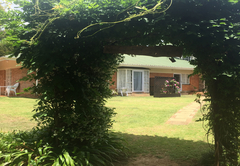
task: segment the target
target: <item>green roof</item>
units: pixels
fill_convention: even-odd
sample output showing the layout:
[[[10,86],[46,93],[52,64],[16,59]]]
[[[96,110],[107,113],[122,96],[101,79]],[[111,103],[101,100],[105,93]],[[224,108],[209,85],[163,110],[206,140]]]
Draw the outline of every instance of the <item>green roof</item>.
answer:
[[[169,60],[169,57],[156,57],[137,55],[132,57],[132,56],[125,54],[124,55],[124,62],[119,65],[122,66],[128,66],[137,67],[162,68],[179,68],[188,69],[192,69],[195,67],[189,63],[189,61],[178,59],[174,59],[177,61],[173,63]]]

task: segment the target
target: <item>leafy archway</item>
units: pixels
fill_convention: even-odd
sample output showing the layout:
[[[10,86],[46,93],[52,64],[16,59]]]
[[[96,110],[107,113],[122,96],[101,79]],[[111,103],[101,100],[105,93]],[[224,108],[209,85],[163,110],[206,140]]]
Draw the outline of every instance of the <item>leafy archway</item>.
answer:
[[[122,60],[120,55],[103,53],[103,46],[108,45],[122,46],[127,45],[148,45],[152,46],[170,44],[184,48],[185,55],[194,55],[197,59],[192,63],[196,65],[195,74],[201,73],[208,88],[207,98],[210,102],[209,110],[203,119],[209,121],[209,132],[213,132],[215,140],[215,165],[236,165],[238,161],[239,120],[240,108],[239,96],[240,90],[239,66],[240,62],[239,51],[239,22],[240,18],[239,9],[240,3],[223,0],[175,0],[169,9],[163,14],[146,13],[155,7],[157,3],[151,0],[141,2],[132,0],[126,1],[85,1],[75,2],[62,1],[56,5],[56,1],[31,3],[27,2],[22,3],[24,11],[21,17],[30,24],[25,26],[25,32],[20,34],[20,38],[23,42],[16,48],[15,55],[21,54],[17,61],[23,62],[23,66],[37,72],[37,76],[32,74],[32,79],[41,79],[41,84],[34,88],[34,92],[41,94],[35,116],[44,126],[53,145],[59,147],[77,146],[81,141],[82,144],[95,145],[108,137],[108,130],[112,123],[111,118],[114,110],[104,107],[105,98],[111,97],[108,88],[109,83],[105,81],[110,79],[114,68]],[[164,12],[171,2],[167,1],[156,8]],[[131,17],[138,15],[139,11],[147,14],[139,17]],[[113,22],[117,23],[117,20],[126,20],[119,24],[111,24]],[[74,38],[79,31],[83,33],[78,38]],[[30,46],[28,41],[35,41]],[[39,34],[38,38],[31,38]],[[131,5],[135,8],[127,8]],[[100,22],[111,22],[109,24]],[[92,24],[96,26],[88,26]]]

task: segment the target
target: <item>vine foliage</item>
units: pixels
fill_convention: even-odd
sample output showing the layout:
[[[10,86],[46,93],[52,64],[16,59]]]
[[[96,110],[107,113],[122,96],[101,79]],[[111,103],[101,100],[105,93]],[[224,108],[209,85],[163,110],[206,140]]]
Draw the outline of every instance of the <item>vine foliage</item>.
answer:
[[[172,4],[168,1],[160,1],[156,2],[151,0],[139,1],[132,0],[124,1],[120,0],[108,1],[100,1],[96,0],[86,1],[49,1],[45,3],[41,0],[34,2],[20,1],[24,8],[21,19],[29,23],[24,30],[20,30],[20,41],[27,40],[16,47],[15,56],[21,55],[17,62],[23,62],[23,66],[37,72],[32,79],[41,79],[41,84],[33,89],[41,95],[35,117],[47,132],[49,138],[56,147],[72,146],[86,143],[90,146],[107,137],[112,123],[113,110],[104,106],[105,99],[109,97],[111,93],[108,88],[108,81],[117,65],[122,60],[120,55],[103,54],[103,46],[108,45],[163,45],[169,43],[175,46],[183,47],[186,55],[193,55],[197,59],[191,63],[196,65],[194,74],[201,74],[206,83],[207,89],[207,99],[211,104],[203,120],[208,120],[209,133],[213,133],[215,148],[215,166],[224,165],[238,166],[240,113],[239,105],[240,61],[240,45],[239,14],[240,2],[236,1],[218,0],[174,0]],[[159,10],[165,14],[155,14]],[[84,36],[90,36],[84,38],[80,36],[84,31]]]

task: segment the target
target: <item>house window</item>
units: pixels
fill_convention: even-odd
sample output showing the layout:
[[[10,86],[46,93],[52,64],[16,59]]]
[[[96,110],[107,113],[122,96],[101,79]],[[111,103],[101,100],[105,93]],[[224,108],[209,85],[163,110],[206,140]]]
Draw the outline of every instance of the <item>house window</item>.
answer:
[[[141,71],[133,71],[133,84],[134,88],[133,86],[134,91],[143,91],[143,72]]]
[[[182,84],[190,84],[190,80],[188,76],[188,74],[182,74]]]
[[[124,89],[126,88],[128,93],[132,91],[132,70],[124,69],[119,69],[117,75],[117,88],[119,93],[123,87]]]
[[[117,86],[118,92],[120,92],[122,88],[126,88],[128,93],[135,92],[149,92],[149,71],[150,70],[146,69],[141,70],[128,68],[129,69],[118,69],[117,78]]]

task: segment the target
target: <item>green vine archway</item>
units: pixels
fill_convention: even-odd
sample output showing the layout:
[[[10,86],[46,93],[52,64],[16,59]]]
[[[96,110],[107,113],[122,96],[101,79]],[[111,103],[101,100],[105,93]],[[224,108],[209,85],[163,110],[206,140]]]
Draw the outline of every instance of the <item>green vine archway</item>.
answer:
[[[100,1],[96,0],[86,1],[71,1],[63,0],[58,3],[54,1],[44,2],[39,0],[35,3],[23,2],[24,8],[21,18],[29,23],[24,27],[28,30],[18,34],[20,39],[34,42],[30,45],[25,42],[16,47],[15,55],[22,54],[17,60],[23,62],[23,66],[34,71],[38,70],[38,75],[32,78],[44,80],[34,91],[43,94],[35,117],[40,119],[44,125],[49,125],[48,132],[58,134],[51,137],[56,146],[62,146],[61,141],[72,140],[76,139],[96,145],[96,140],[103,140],[108,136],[107,131],[113,114],[112,110],[104,107],[104,99],[110,97],[106,80],[110,79],[112,73],[121,60],[121,55],[103,53],[103,46],[108,45],[120,46],[125,45],[131,46],[135,45],[150,46],[170,44],[184,48],[184,55],[194,55],[197,59],[191,63],[196,64],[195,74],[201,74],[207,85],[207,98],[210,102],[210,106],[204,118],[209,122],[209,131],[214,134],[215,142],[215,166],[224,165],[236,166],[238,164],[239,148],[240,104],[239,100],[240,92],[240,51],[239,42],[240,32],[239,27],[240,17],[239,13],[240,3],[223,0],[174,0],[171,5],[171,1],[157,1],[150,0],[142,1],[128,0]],[[126,10],[130,6],[135,6],[130,10]],[[86,37],[80,36],[84,32]],[[158,10],[163,13],[158,15]],[[81,124],[75,123],[81,120]],[[66,132],[62,133],[62,127]],[[99,113],[101,116],[97,119]]]

